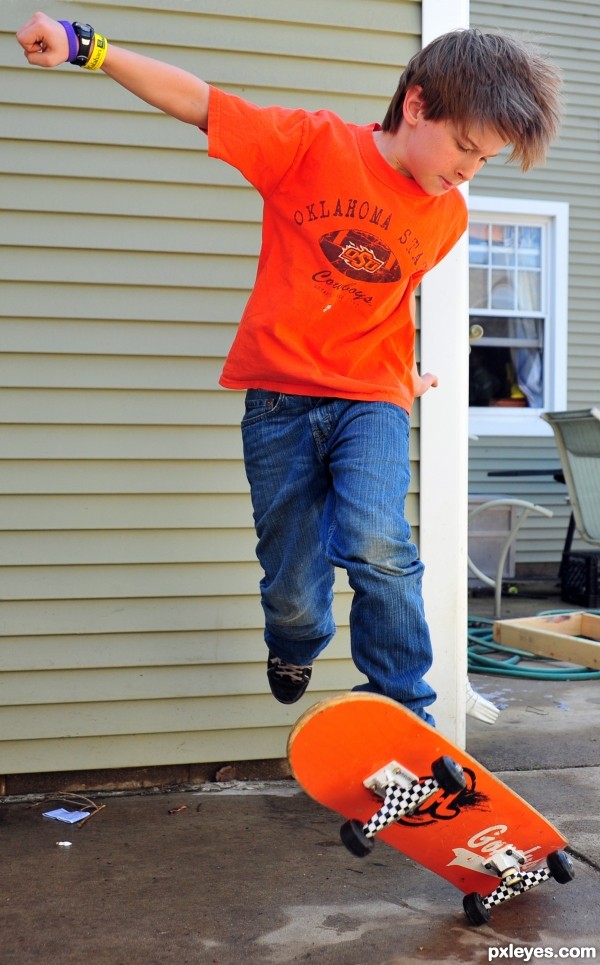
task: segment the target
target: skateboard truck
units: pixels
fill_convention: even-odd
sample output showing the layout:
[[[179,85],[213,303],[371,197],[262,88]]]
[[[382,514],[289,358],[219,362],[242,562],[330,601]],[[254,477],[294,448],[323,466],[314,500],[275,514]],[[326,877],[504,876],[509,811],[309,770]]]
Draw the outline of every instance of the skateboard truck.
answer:
[[[500,885],[488,895],[484,897],[477,893],[465,894],[463,901],[463,907],[468,920],[475,925],[485,924],[490,920],[492,908],[509,900],[517,895],[537,886],[552,877],[560,883],[567,883],[573,879],[574,871],[568,855],[561,850],[550,853],[547,857],[547,865],[532,871],[523,872],[512,869],[510,863],[515,859],[520,865],[523,854],[510,847],[494,855],[492,860],[484,866],[489,869],[498,871],[506,859],[507,865],[506,869],[501,875],[502,880]],[[512,874],[518,875],[517,883],[511,883],[510,878]]]
[[[425,801],[440,789],[449,793],[457,793],[467,785],[462,768],[448,756],[442,756],[432,763],[432,776],[420,781],[416,776],[395,761],[391,761],[364,781],[365,786],[384,798],[383,806],[365,823],[354,819],[344,823],[340,830],[341,841],[355,856],[364,857],[373,850],[375,835],[404,816],[412,814]]]
[[[389,786],[395,784],[407,789],[419,781],[418,777],[407,769],[394,760],[383,767],[370,777],[363,781],[364,786],[380,796],[385,797]]]
[[[496,873],[506,887],[515,889],[517,891],[523,890],[523,877],[520,868],[525,862],[525,855],[517,850],[511,845],[510,845],[493,854],[490,860],[485,863],[485,868]]]

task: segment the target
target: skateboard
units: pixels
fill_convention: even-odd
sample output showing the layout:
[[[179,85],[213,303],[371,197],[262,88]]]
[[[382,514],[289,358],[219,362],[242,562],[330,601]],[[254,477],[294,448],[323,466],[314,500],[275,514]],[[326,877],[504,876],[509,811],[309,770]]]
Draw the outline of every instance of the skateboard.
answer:
[[[568,843],[561,833],[536,810],[471,757],[406,708],[386,697],[355,692],[322,700],[303,714],[294,726],[288,739],[288,757],[294,777],[309,796],[348,819],[340,829],[342,842],[355,856],[364,857],[372,850],[376,836],[463,891],[463,907],[470,924],[481,925],[490,920],[492,908],[552,878],[564,884],[575,875],[568,855],[562,849]]]

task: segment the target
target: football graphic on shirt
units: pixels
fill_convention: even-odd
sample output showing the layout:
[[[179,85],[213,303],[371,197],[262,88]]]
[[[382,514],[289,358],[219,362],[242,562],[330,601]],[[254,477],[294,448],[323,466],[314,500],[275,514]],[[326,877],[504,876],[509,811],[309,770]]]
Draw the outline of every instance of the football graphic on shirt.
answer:
[[[324,234],[320,240],[320,247],[331,265],[343,274],[355,280],[383,283],[397,282],[401,277],[401,268],[391,249],[374,235],[357,229],[341,229]]]

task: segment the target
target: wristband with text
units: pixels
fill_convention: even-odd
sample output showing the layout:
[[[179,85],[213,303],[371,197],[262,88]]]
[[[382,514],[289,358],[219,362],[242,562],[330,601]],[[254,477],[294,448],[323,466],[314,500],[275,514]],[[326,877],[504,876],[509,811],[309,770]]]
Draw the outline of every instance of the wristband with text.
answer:
[[[87,62],[82,65],[85,69],[94,71],[101,68],[107,53],[108,47],[108,42],[106,38],[101,35],[96,33],[94,39],[94,43],[93,50]]]

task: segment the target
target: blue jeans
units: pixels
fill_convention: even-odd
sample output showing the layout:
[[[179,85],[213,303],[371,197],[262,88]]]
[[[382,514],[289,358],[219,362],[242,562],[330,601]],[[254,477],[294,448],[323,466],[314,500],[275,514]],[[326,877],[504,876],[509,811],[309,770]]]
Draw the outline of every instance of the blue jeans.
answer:
[[[345,568],[354,595],[350,615],[352,658],[369,682],[354,689],[386,695],[402,703],[430,723],[434,722],[424,708],[435,700],[435,693],[423,678],[432,664],[432,647],[424,613],[421,586],[423,566],[410,539],[410,528],[403,514],[409,482],[409,416],[395,404],[290,395],[255,389],[248,391],[242,427],[246,472],[250,485],[258,543],[256,552],[265,575],[261,581],[261,599],[265,616],[265,640],[270,651],[287,662],[309,666],[336,632],[332,614],[334,567]]]

